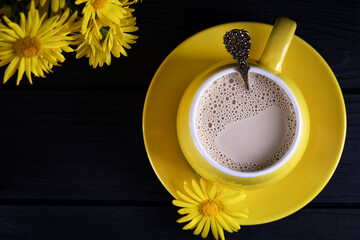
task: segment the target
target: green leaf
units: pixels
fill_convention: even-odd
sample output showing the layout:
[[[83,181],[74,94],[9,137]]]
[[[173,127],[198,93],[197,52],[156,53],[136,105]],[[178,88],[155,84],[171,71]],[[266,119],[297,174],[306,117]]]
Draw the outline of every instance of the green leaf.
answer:
[[[103,37],[104,40],[105,38],[106,37],[108,32],[110,28],[111,27],[102,27],[100,30],[101,33]]]

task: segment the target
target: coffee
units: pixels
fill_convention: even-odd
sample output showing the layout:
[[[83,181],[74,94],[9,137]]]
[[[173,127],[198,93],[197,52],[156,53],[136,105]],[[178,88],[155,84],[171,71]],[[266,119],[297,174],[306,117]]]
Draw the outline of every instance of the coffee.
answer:
[[[249,72],[249,80],[251,89],[247,90],[243,81],[242,81],[239,73],[235,72],[220,77],[211,83],[203,92],[199,98],[195,109],[194,122],[194,127],[196,135],[201,146],[208,156],[221,165],[230,169],[242,172],[253,172],[265,169],[271,166],[281,159],[287,152],[290,148],[296,135],[297,123],[295,108],[291,100],[285,91],[277,83],[265,76],[257,73]]]

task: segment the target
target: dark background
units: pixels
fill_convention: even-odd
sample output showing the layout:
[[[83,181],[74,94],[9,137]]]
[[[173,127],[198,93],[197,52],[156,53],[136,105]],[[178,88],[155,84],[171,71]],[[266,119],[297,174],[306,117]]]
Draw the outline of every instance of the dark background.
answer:
[[[74,54],[68,54],[61,68],[53,67],[54,72],[45,79],[37,78],[31,86],[25,77],[19,87],[15,86],[15,77],[0,87],[0,240],[85,239],[89,240],[136,239],[202,239],[191,232],[181,230],[183,225],[175,222],[178,217],[177,208],[171,204],[172,197],[163,187],[153,171],[146,154],[142,136],[142,111],[147,89],[156,70],[168,54],[186,38],[206,28],[222,23],[238,21],[253,21],[273,24],[277,16],[286,16],[298,22],[296,34],[313,46],[325,59],[336,75],[344,95],[347,110],[348,126],[345,147],[340,163],[333,177],[323,191],[308,205],[296,213],[276,222],[255,226],[245,226],[237,234],[226,234],[227,239],[359,239],[360,230],[360,80],[360,6],[359,1],[317,1],[313,0],[297,1],[281,0],[215,1],[193,1],[145,0],[140,4],[135,5],[139,39],[129,52],[129,57],[113,58],[111,66],[94,69],[88,65],[87,59],[74,60]],[[2,78],[5,67],[1,67],[0,74]]]

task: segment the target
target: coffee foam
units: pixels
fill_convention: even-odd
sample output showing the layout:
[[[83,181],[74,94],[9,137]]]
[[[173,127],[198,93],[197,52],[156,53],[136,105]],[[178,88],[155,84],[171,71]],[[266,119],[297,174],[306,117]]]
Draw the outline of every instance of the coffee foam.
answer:
[[[250,72],[249,75],[250,90],[246,90],[245,85],[239,73],[235,72],[221,77],[215,80],[201,95],[195,112],[195,130],[200,143],[207,154],[218,163],[223,166],[241,172],[253,172],[261,170],[271,166],[283,157],[289,149],[294,140],[297,126],[295,109],[290,99],[284,90],[276,83],[265,76],[255,73]],[[285,126],[284,136],[278,148],[271,154],[259,162],[249,162],[244,159],[233,159],[222,152],[220,150],[216,143],[217,136],[221,132],[230,124],[238,122],[243,119],[252,117],[271,107],[276,107],[283,111]]]

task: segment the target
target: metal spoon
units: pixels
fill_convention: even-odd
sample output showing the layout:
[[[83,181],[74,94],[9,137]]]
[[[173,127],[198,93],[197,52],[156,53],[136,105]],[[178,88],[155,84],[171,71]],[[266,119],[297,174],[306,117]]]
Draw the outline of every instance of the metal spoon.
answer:
[[[247,64],[246,60],[249,56],[249,53],[251,45],[251,39],[249,33],[245,30],[234,29],[226,33],[223,37],[224,42],[223,42],[227,50],[233,57],[238,63],[238,70],[240,73],[242,77],[245,82],[245,85],[248,91],[250,89],[248,79],[248,72],[250,68]]]

